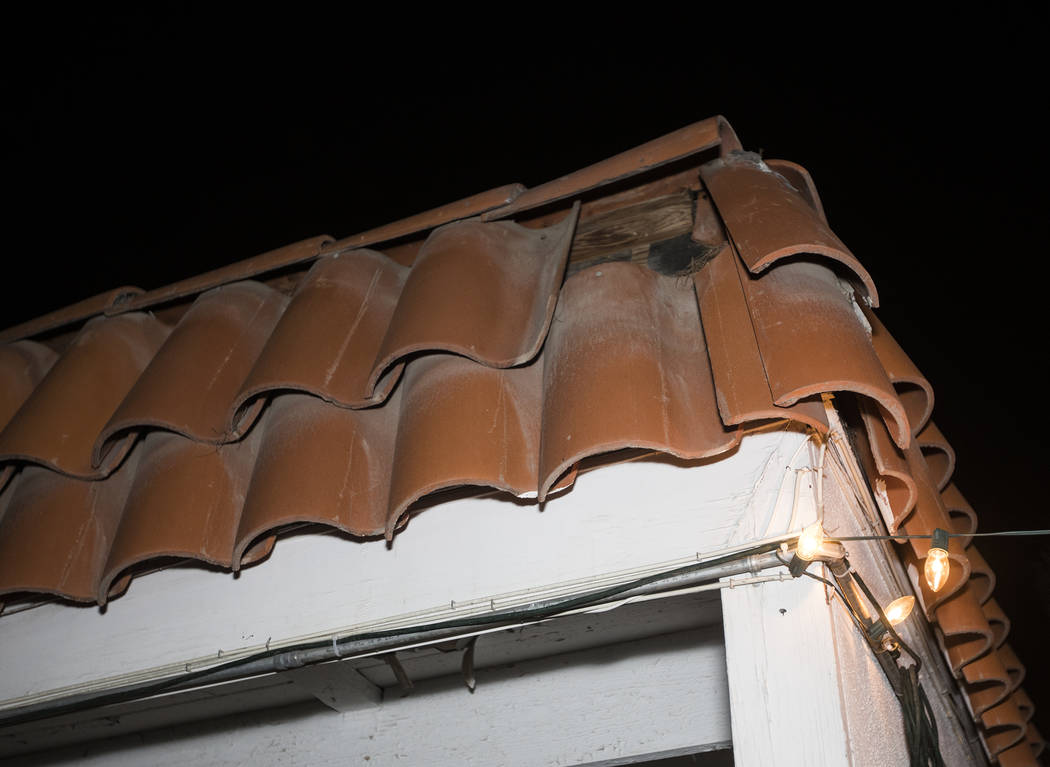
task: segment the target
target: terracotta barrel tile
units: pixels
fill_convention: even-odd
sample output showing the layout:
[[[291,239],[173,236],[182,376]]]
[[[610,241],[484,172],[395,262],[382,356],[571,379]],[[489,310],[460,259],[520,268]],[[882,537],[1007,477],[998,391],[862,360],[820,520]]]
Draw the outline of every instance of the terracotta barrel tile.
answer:
[[[1036,758],[1029,743],[1025,739],[1017,744],[1006,749],[998,754],[998,764],[1002,767],[1039,767],[1039,763]]]
[[[994,756],[1018,743],[1024,743],[1025,737],[1026,725],[1023,718],[1011,699],[1007,699],[1001,703],[981,713],[979,720],[982,726],[982,736],[990,753]]]
[[[875,477],[876,489],[884,491],[892,514],[888,527],[890,534],[896,534],[902,523],[906,521],[913,511],[918,497],[918,487],[904,454],[892,440],[885,423],[874,402],[861,397],[858,404],[861,417],[875,470],[879,476]]]
[[[916,440],[926,461],[928,471],[938,490],[943,490],[948,485],[955,468],[956,457],[954,450],[931,420],[917,436]]]
[[[908,470],[914,480],[917,492],[916,504],[912,513],[900,527],[906,535],[920,536],[931,535],[937,528],[951,530],[951,520],[931,479],[926,462],[917,444],[913,442],[905,452]],[[926,587],[925,578],[919,580],[928,616],[932,613],[940,603],[949,598],[969,581],[971,574],[971,567],[962,539],[951,537],[948,541],[948,552],[951,563],[951,571],[947,583],[936,593]],[[909,538],[906,543],[915,553],[918,570],[923,571],[926,557],[932,542],[929,538]]]
[[[287,300],[283,295],[260,283],[240,282],[214,289],[198,298],[171,333],[100,434],[96,449],[101,454],[109,443],[130,430],[146,427],[168,429],[200,442],[221,443],[232,438],[229,416],[234,399],[278,319]]]
[[[64,476],[44,468],[31,466],[22,470],[0,501],[0,594],[19,592],[47,593],[76,601],[93,602],[96,598],[98,581],[121,517],[124,499],[134,474],[135,455],[131,456],[119,470],[104,481],[87,481]]]
[[[1019,689],[1025,678],[1026,674],[1026,669],[1012,648],[1009,644],[1004,644],[997,650],[996,654],[1009,675],[1009,690],[1011,693]]]
[[[134,435],[127,435],[109,446],[108,454],[93,455],[96,438],[162,344],[170,330],[150,315],[134,313],[111,318],[100,317],[89,322],[53,366],[0,435],[0,460],[24,460],[46,466],[67,475],[88,478],[105,476],[118,464],[134,439]]]
[[[791,161],[774,159],[769,159],[765,161],[770,170],[782,176],[802,197],[817,214],[820,220],[826,224],[827,220],[820,196],[815,184],[807,169]]]
[[[72,600],[105,602],[121,591],[137,567],[155,558],[188,558],[235,569],[267,555],[279,530],[298,523],[322,524],[359,536],[394,535],[427,495],[452,487],[482,486],[542,500],[551,488],[570,485],[581,459],[626,448],[657,450],[692,460],[718,456],[738,445],[743,424],[786,418],[827,433],[821,393],[843,391],[859,394],[861,460],[890,504],[890,531],[924,535],[939,527],[971,536],[977,515],[951,482],[955,453],[932,422],[933,388],[869,308],[878,301],[870,276],[828,227],[813,180],[801,166],[732,150],[701,169],[707,195],[699,200],[692,235],[714,257],[689,280],[661,276],[632,263],[606,263],[562,281],[580,207],[547,229],[478,220],[457,221],[393,249],[408,267],[381,253],[311,240],[135,298],[119,292],[43,319],[69,323],[85,311],[120,315],[90,320],[60,357],[31,340],[0,347],[0,593],[41,592]],[[1025,669],[1005,641],[1010,623],[991,595],[996,578],[968,537],[951,538],[952,576],[937,595],[919,578],[919,592],[992,754],[1004,765],[1031,764],[1045,745],[1032,725],[1033,705],[1021,688]],[[172,330],[150,315],[126,313],[141,303],[189,295],[247,273],[317,258],[291,300],[256,282],[227,283],[198,297]],[[910,539],[897,549],[920,573],[930,540]],[[507,217],[508,207],[483,218]]]
[[[971,565],[970,583],[980,603],[984,604],[990,599],[996,585],[996,577],[994,572],[974,545],[971,545],[965,550]]]
[[[4,428],[51,367],[57,356],[52,350],[42,344],[31,341],[19,341],[11,344],[0,345],[0,431]]]
[[[982,605],[983,612],[992,629],[994,637],[993,643],[996,648],[1001,647],[1006,638],[1009,633],[1010,627],[1010,620],[1002,610],[996,600],[992,598]]]
[[[586,456],[627,447],[648,447],[686,458],[703,458],[729,450],[740,439],[737,431],[723,425],[715,405],[716,397],[705,340],[699,329],[698,307],[690,285],[674,278],[661,276],[634,264],[618,262],[590,268],[567,279],[543,355],[544,392],[540,498],[568,466]]]
[[[525,363],[536,355],[546,335],[557,299],[578,213],[578,205],[563,221],[543,229],[527,229],[511,222],[464,221],[443,227],[430,234],[408,275],[370,379],[370,388],[375,386],[388,367],[411,353],[422,351],[449,351],[495,367],[508,367]]]
[[[42,344],[31,341],[19,341],[0,346],[0,432],[12,418],[53,364],[58,357],[52,350]],[[0,492],[2,492],[19,467],[15,464],[0,464]]]
[[[872,305],[878,305],[878,295],[870,275],[827,225],[816,208],[781,175],[772,171],[756,153],[734,152],[701,167],[701,176],[740,256],[751,272],[757,274],[787,257],[801,255],[814,255],[834,260],[848,269]]]
[[[817,263],[794,261],[780,264],[757,278],[743,272],[741,279],[770,389],[776,405],[790,405],[803,398],[825,392],[850,391],[872,399],[877,403],[896,444],[903,449],[911,439],[906,413],[871,344],[871,340],[857,316],[855,302],[844,292],[843,285],[831,270]]]
[[[965,665],[984,655],[992,646],[994,638],[993,633],[984,616],[979,603],[971,587],[967,584],[949,599],[943,601],[937,608],[933,616],[941,631],[952,670],[959,674]]]
[[[490,368],[454,355],[429,355],[409,362],[401,386],[402,394],[391,480],[390,511],[384,531],[391,536],[409,505],[431,492],[458,486],[487,486],[520,495],[537,492],[543,391],[542,364],[538,362],[507,370]]]
[[[241,415],[265,392],[283,389],[307,392],[344,407],[363,407],[376,404],[385,398],[401,373],[402,364],[393,365],[378,383],[374,391],[369,391],[369,381],[381,344],[397,305],[408,269],[372,250],[358,250],[318,260],[301,282],[238,395],[235,407]]]
[[[874,313],[862,306],[864,314],[871,328],[871,342],[886,373],[896,389],[900,400],[904,406],[913,435],[918,435],[925,427],[932,413],[934,402],[934,394],[932,386]]]
[[[360,410],[339,409],[312,396],[292,393],[278,396],[269,403],[254,431],[260,443],[237,532],[232,566],[238,568],[245,553],[250,553],[259,538],[290,524],[304,522],[324,524],[357,535],[381,535],[386,522],[394,439],[398,422],[399,396],[397,391],[383,407]]]
[[[952,532],[963,534],[971,537],[959,538],[964,546],[969,546],[972,539],[972,534],[977,530],[977,518],[976,513],[954,484],[949,484],[941,494],[942,502],[949,514],[952,524]]]
[[[1031,720],[1034,715],[1035,708],[1033,703],[1024,689],[1018,689],[1013,692],[1011,697],[1021,713],[1026,722]]]
[[[701,189],[697,195],[693,218],[693,227],[691,233],[691,240],[709,249],[711,256],[717,253],[729,246],[727,238],[718,215],[709,196]]]
[[[946,530],[950,530],[950,523],[947,511],[942,504],[941,495],[935,479],[930,473],[929,464],[918,443],[913,441],[903,452],[907,465],[907,469],[915,482],[918,493],[917,504],[924,503],[928,508],[926,524],[930,528],[920,531],[924,533],[932,533],[934,527],[940,527]],[[925,556],[930,542],[921,540],[912,542],[920,556]],[[958,543],[953,538],[948,543]]]
[[[1033,723],[1029,723],[1026,728],[1025,737],[1034,757],[1038,758],[1045,748],[1046,742]]]
[[[1004,701],[1010,695],[1010,675],[996,652],[991,652],[963,666],[962,675],[965,682],[964,689],[970,700],[971,706],[976,716]]]
[[[199,443],[169,432],[153,432],[137,446],[138,464],[98,588],[98,601],[104,605],[113,580],[133,566],[154,558],[171,557],[190,558],[224,567],[231,567],[236,532],[249,481],[258,438],[254,435],[245,440],[221,446]]]
[[[693,276],[713,376],[718,409],[725,424],[736,425],[757,420],[787,418],[801,422],[825,433],[828,427],[822,404],[803,400],[788,408],[774,405],[741,281],[735,253],[727,247]]]

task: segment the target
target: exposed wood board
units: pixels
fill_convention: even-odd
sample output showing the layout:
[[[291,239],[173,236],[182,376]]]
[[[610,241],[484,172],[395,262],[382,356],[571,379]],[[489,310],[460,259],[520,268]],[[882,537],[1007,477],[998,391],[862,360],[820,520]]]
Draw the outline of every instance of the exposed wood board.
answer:
[[[422,682],[408,698],[387,697],[379,707],[342,714],[313,703],[155,731],[28,758],[24,763],[107,765],[300,765],[441,765],[612,765],[727,746],[730,732],[724,649],[718,629],[703,629],[479,671],[477,692],[469,694],[455,676]]]
[[[775,765],[782,767],[841,767],[851,764],[843,717],[838,678],[839,672],[831,626],[831,615],[820,584],[806,577],[789,581],[765,583],[722,590],[722,596],[735,762],[740,767]]]
[[[570,262],[585,261],[691,232],[693,224],[693,202],[688,192],[682,191],[600,214],[580,223],[577,227],[570,253]]]
[[[662,176],[639,186],[634,186],[612,194],[586,199],[582,199],[578,221],[582,223],[593,217],[651,199],[688,191],[689,192],[702,193],[698,164],[692,167],[668,176]],[[538,215],[527,214],[516,222],[527,228],[543,228],[559,221],[571,207],[571,203],[566,202],[550,210],[545,210]]]
[[[193,567],[168,569],[132,583],[128,593],[102,611],[53,603],[0,618],[0,702],[83,683],[94,689],[124,675],[169,665],[180,670],[190,660],[264,648],[267,642],[333,631],[366,622],[524,589],[669,561],[753,539],[741,526],[751,504],[768,509],[784,472],[774,468],[788,459],[803,436],[795,432],[768,431],[746,435],[739,450],[727,459],[683,467],[682,461],[648,460],[613,465],[582,475],[573,489],[543,506],[491,496],[456,500],[420,513],[388,549],[384,542],[355,542],[333,535],[299,535],[281,539],[267,562],[232,577]],[[77,653],[69,653],[69,636],[77,636]]]
[[[635,264],[648,265],[650,250],[650,244],[643,244],[624,250],[569,262],[566,274],[570,275],[599,264],[617,261],[628,261]]]

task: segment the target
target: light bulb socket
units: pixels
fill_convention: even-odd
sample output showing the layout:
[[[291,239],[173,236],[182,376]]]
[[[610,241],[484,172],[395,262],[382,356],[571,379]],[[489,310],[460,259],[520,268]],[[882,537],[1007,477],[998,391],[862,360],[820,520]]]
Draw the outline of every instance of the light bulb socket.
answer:
[[[873,624],[868,627],[867,634],[870,641],[874,644],[879,644],[882,637],[888,634],[888,629],[881,619],[877,619]]]
[[[803,574],[811,563],[811,562],[800,557],[796,552],[788,564],[788,570],[792,577],[797,578]]]
[[[935,528],[932,534],[930,549],[941,549],[947,552],[949,543],[949,535],[946,530],[939,528]]]

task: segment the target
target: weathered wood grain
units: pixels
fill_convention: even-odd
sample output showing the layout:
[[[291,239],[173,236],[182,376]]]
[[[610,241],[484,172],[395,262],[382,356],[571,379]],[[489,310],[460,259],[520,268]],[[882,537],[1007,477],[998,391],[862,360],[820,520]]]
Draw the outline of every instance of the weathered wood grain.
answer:
[[[640,248],[651,243],[672,238],[691,231],[693,226],[693,202],[688,192],[683,190],[670,195],[663,196],[599,214],[579,223],[570,253],[570,263],[586,262],[611,254]]]

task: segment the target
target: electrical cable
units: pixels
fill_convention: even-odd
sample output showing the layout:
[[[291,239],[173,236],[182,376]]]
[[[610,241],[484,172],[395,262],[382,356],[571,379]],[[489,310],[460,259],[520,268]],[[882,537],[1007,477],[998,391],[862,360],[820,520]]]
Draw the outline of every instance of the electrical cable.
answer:
[[[793,464],[804,449],[810,445],[816,432],[809,429],[805,440],[801,441],[794,452],[785,465],[785,477],[782,478],[776,494],[765,531],[764,536],[769,536],[777,515],[786,482],[786,474],[795,473],[795,491],[791,511],[791,515],[787,527],[790,531],[794,526],[798,504],[800,488],[800,480],[801,474],[812,469],[807,467],[793,468]]]
[[[916,666],[921,669],[922,662],[920,658],[900,636],[886,616],[880,603],[876,600],[864,581],[859,574],[849,566],[851,576],[861,589],[870,602],[876,609],[881,622],[894,641],[912,657]]]
[[[962,533],[948,532],[947,537],[952,538],[966,538],[984,536],[1031,536],[1050,535],[1050,529],[999,531],[988,532]],[[880,540],[923,539],[933,539],[933,534],[900,534],[898,535],[872,535],[850,536],[830,536],[825,540],[837,542],[847,541]]]
[[[862,578],[843,556],[842,561],[848,574],[877,612],[879,621],[895,644],[883,647],[873,637],[870,629],[857,614],[852,602],[847,598],[840,584],[804,570],[802,574],[833,588],[856,626],[864,637],[883,671],[892,690],[900,703],[910,767],[944,767],[944,762],[939,750],[938,729],[928,698],[917,676],[923,665],[921,659],[900,636],[888,619],[882,607]],[[903,649],[914,661],[904,668],[897,662]],[[776,557],[784,566],[789,564],[778,550]]]
[[[901,704],[906,743],[911,767],[944,767],[943,757],[940,753],[937,726],[928,698],[917,676],[922,666],[921,659],[899,635],[887,618],[880,604],[857,572],[849,567],[850,575],[877,611],[882,625],[894,640],[898,648],[902,649],[914,660],[913,664],[903,669],[896,661],[900,654],[898,649],[882,651],[894,660],[882,662],[882,654],[869,638],[869,643],[879,659],[885,674]]]
[[[240,658],[127,689],[85,696],[74,701],[52,705],[42,704],[31,706],[32,711],[17,711],[9,716],[0,715],[0,727],[127,701],[159,694],[192,682],[207,684],[210,677],[260,661],[274,659],[273,671],[284,670],[335,658],[343,647],[355,642],[403,637],[440,631],[546,619],[567,611],[608,600],[618,595],[650,584],[775,551],[780,544],[780,540],[738,550],[721,556],[676,568],[573,597],[549,600],[520,608],[452,619],[414,626],[364,632],[343,637],[336,642],[329,639],[311,641],[288,647],[269,649]],[[299,656],[315,650],[323,651],[312,656],[305,660]]]
[[[831,587],[838,596],[840,601],[855,625],[861,632],[866,634],[866,629],[850,603],[846,598],[839,585],[833,581],[805,570],[801,574]],[[777,558],[786,568],[791,564],[787,561],[777,551]]]

